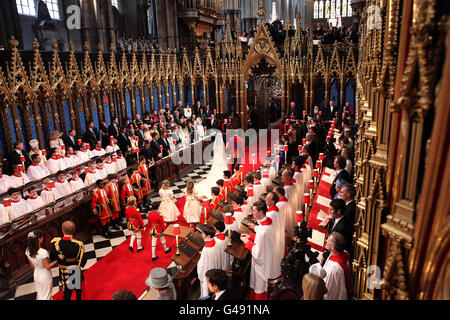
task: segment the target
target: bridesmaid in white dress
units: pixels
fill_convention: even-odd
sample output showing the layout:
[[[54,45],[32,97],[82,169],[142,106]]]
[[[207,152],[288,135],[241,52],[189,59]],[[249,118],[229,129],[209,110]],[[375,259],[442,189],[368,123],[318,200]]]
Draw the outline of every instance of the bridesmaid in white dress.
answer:
[[[183,215],[185,219],[188,223],[193,224],[200,222],[200,218],[201,208],[199,200],[197,196],[197,193],[195,189],[193,179],[189,178],[187,181],[187,185],[185,193],[186,198],[185,207],[184,205]]]
[[[34,278],[37,294],[37,300],[51,300],[52,296],[52,289],[53,283],[51,274],[50,270],[57,264],[57,260],[51,263],[49,261],[49,254],[46,250],[42,248],[43,238],[43,234],[41,230],[36,230],[29,233],[28,236],[28,246],[25,253],[30,263],[34,269]]]
[[[176,221],[180,213],[175,203],[175,199],[172,191],[169,187],[169,181],[165,179],[162,183],[161,189],[159,190],[159,194],[161,198],[161,202],[158,210],[160,214],[162,214],[163,218],[166,223]]]

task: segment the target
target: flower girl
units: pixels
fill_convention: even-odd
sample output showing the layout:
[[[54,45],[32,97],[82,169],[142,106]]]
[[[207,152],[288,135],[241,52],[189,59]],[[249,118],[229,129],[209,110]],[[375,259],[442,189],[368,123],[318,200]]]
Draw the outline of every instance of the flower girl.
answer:
[[[187,185],[185,193],[186,199],[183,214],[185,219],[188,223],[193,224],[200,222],[200,217],[201,207],[194,186],[194,181],[190,177],[187,181]]]
[[[161,202],[158,210],[163,217],[164,221],[167,223],[176,221],[180,213],[175,203],[175,199],[172,191],[169,187],[169,181],[165,179],[162,183],[161,189],[159,190],[159,194],[161,198]]]

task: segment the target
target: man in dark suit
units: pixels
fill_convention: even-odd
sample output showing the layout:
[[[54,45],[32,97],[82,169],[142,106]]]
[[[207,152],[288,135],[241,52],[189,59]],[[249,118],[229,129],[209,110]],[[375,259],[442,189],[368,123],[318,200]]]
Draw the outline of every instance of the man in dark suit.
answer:
[[[108,128],[108,132],[109,136],[113,136],[116,140],[117,139],[120,132],[119,126],[119,122],[117,117],[114,117],[112,121],[112,122]]]
[[[159,141],[158,139],[158,144],[163,147],[162,152],[162,156],[165,157],[169,155],[170,151],[170,145],[168,140],[166,136],[166,132],[164,131],[162,131],[160,135],[161,135]]]
[[[352,183],[352,179],[348,173],[345,169],[346,164],[346,160],[344,157],[340,156],[336,156],[334,162],[334,167],[336,171],[336,176],[332,184],[330,191],[331,198],[333,199],[336,193],[337,193],[336,188],[336,183],[337,179],[342,179],[348,182],[348,183]]]
[[[326,109],[325,116],[326,120],[330,121],[334,118],[336,117],[335,113],[338,112],[338,107],[334,105],[334,100],[330,100],[329,105]]]
[[[74,151],[77,150],[79,150],[78,139],[76,136],[76,132],[73,128],[72,130],[70,130],[68,135],[64,137],[63,136],[63,141],[66,147],[66,148],[71,147],[72,147]]]
[[[9,154],[9,163],[10,167],[15,164],[21,164],[23,163],[19,159],[23,156],[25,159],[24,163],[26,168],[31,163],[30,158],[29,160],[28,156],[24,150],[24,146],[22,142],[15,142],[13,148],[14,146],[14,148],[13,152]],[[13,172],[12,168],[11,167],[11,172]]]
[[[345,184],[341,189],[339,193],[339,198],[345,201],[346,205],[344,214],[344,218],[350,230],[351,235],[353,237],[356,213],[356,204],[354,200],[356,193],[355,187],[351,184]],[[349,246],[347,247],[351,248],[349,253],[353,259],[353,248],[351,245],[353,239],[351,237]]]
[[[235,289],[228,287],[228,277],[224,271],[219,269],[211,269],[206,272],[205,275],[207,279],[208,289],[212,293],[207,300],[240,300],[240,296]]]
[[[143,147],[145,138],[144,135],[144,124],[145,123],[141,122],[138,124],[138,128],[135,132],[136,135],[139,139],[138,143],[138,147],[141,148]]]
[[[91,120],[88,124],[88,128],[85,133],[83,137],[83,141],[89,144],[91,148],[95,147],[97,141],[99,141],[100,137],[99,132],[94,127],[94,122],[92,121]]]
[[[346,206],[344,200],[340,199],[333,199],[330,204],[329,216],[327,216],[324,220],[325,223],[328,223],[327,228],[327,238],[331,233],[336,232],[340,233],[345,237],[346,241],[346,250],[349,251],[351,247],[351,241],[353,233],[351,228],[344,217]]]
[[[131,148],[131,143],[126,133],[126,127],[122,127],[120,130],[120,133],[117,139],[118,141],[118,145],[124,156],[128,151],[129,148]]]
[[[143,145],[143,147],[140,152],[141,156],[146,158],[149,162],[151,162],[155,159],[153,158],[157,158],[153,153],[153,152],[150,146],[150,141],[145,141]]]
[[[99,137],[99,141],[101,141],[103,149],[104,148],[106,148],[110,142],[110,140],[108,132],[108,128],[105,121],[101,121],[100,124]]]
[[[152,139],[150,143],[150,148],[151,148],[154,159],[156,161],[162,158],[162,152],[161,152],[159,143],[157,139],[158,134],[155,132],[153,132],[152,135]]]
[[[206,122],[207,129],[212,129],[210,128],[217,129],[218,129],[218,122],[215,118],[215,115],[212,113],[210,116],[210,120],[209,118]]]

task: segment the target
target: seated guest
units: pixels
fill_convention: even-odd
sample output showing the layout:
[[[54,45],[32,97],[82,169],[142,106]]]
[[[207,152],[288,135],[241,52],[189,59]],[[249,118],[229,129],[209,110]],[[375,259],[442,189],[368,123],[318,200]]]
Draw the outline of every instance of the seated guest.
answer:
[[[11,220],[14,220],[21,217],[22,216],[31,211],[32,208],[28,202],[20,197],[20,193],[19,189],[11,188],[8,192],[10,196],[11,203],[10,210],[10,216]]]
[[[343,179],[349,183],[353,182],[350,176],[346,170],[345,169],[346,164],[346,160],[344,157],[340,156],[336,156],[334,162],[334,167],[336,171],[336,175],[331,187],[330,192],[331,198],[335,198],[334,197],[337,192],[336,189],[336,181],[339,179]]]
[[[151,270],[149,277],[146,279],[145,284],[152,288],[158,289],[159,296],[157,300],[176,300],[176,290],[174,285],[170,276],[164,268],[157,267]]]
[[[100,156],[100,157],[104,155],[106,152],[102,147],[102,142],[98,140],[95,146],[95,150],[94,148],[91,152],[91,156],[92,158]]]
[[[76,131],[73,129],[71,129],[66,137],[63,137],[63,141],[66,146],[66,150],[70,147],[74,148],[72,149],[75,150],[79,150],[78,139],[76,136]]]
[[[76,153],[76,155],[78,159],[78,164],[82,164],[87,162],[89,161],[91,157],[91,153],[90,151],[87,143],[82,143],[80,150],[79,149]]]
[[[40,157],[41,155],[41,163],[45,165],[44,158],[42,155],[42,152],[39,147],[39,143],[38,140],[34,139],[33,139],[29,141],[29,144],[31,149],[28,154],[28,155],[32,162],[33,161],[32,156],[34,154],[38,154]]]
[[[208,225],[203,225],[199,231],[201,231],[204,242],[204,246],[201,252],[201,255],[197,265],[197,274],[200,281],[200,285],[201,291],[200,297],[204,297],[208,296],[208,286],[206,276],[206,272],[211,269],[218,269],[222,267],[222,259],[221,261],[222,253],[222,248],[216,245],[214,238],[215,232],[214,228]]]
[[[218,269],[209,269],[205,274],[207,280],[208,288],[211,293],[210,300],[240,300],[240,297],[235,290],[227,287],[228,281],[228,277],[225,271]]]
[[[60,197],[64,197],[69,195],[73,192],[69,183],[66,179],[66,175],[64,172],[60,171],[57,173],[57,177],[58,179],[55,184],[56,188],[56,191],[59,193]]]
[[[10,177],[7,175],[3,174],[3,167],[1,163],[0,166],[0,195],[6,192],[10,187]]]
[[[65,166],[66,164],[63,158],[61,158],[60,150],[58,149],[52,149],[52,156],[47,162],[46,166],[50,174],[54,174],[57,172],[61,170],[65,170],[66,168]]]
[[[64,144],[63,140],[61,138],[62,134],[63,133],[57,130],[51,133],[50,141],[49,143],[49,147],[52,149],[57,149],[61,150],[63,148],[61,148]]]
[[[54,202],[60,198],[61,197],[56,189],[55,185],[54,184],[49,178],[45,178],[43,181],[45,188],[42,190],[40,195],[44,203],[44,205],[47,205]]]
[[[44,203],[41,197],[41,196],[38,195],[37,192],[36,188],[33,186],[28,190],[29,194],[29,195],[26,201],[27,201],[30,207],[30,211],[34,211],[44,206]]]
[[[30,182],[30,180],[26,174],[22,171],[24,167],[20,164],[14,164],[13,166],[12,164],[13,173],[9,178],[11,188],[18,188],[25,185]]]
[[[41,156],[36,153],[31,155],[32,164],[28,167],[27,174],[28,178],[32,181],[35,181],[40,180],[50,175],[50,171],[47,168],[42,162],[41,160]]]

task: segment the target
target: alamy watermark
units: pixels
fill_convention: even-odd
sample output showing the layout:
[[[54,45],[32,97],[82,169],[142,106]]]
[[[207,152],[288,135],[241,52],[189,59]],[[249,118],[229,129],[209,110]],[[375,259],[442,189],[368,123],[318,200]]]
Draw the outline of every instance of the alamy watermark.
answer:
[[[68,30],[81,30],[81,8],[77,5],[71,5],[67,7],[67,12],[66,10],[67,15],[66,26]]]

